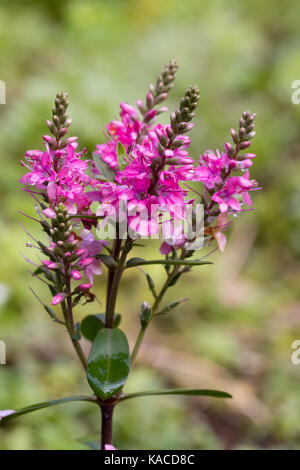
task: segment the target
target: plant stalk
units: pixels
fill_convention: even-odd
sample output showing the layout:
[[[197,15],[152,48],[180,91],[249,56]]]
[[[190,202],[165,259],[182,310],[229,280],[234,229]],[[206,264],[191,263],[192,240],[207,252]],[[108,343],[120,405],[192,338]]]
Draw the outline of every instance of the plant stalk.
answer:
[[[84,353],[81,346],[80,342],[73,337],[74,333],[75,333],[74,328],[74,324],[72,304],[70,278],[67,274],[65,279],[66,287],[66,292],[68,295],[67,300],[67,304],[65,300],[61,303],[62,311],[68,332],[72,343],[78,357],[85,371],[86,371],[87,367],[87,361]],[[57,272],[57,279],[60,289],[58,290],[62,291],[61,275]]]
[[[148,327],[150,324],[154,314],[158,311],[161,302],[169,286],[169,284],[173,276],[180,270],[180,266],[175,266],[171,273],[169,273],[167,278],[153,304],[152,309],[152,316],[147,324],[147,325],[141,327],[131,356],[131,369],[133,369],[135,361],[143,340]]]
[[[114,406],[113,404],[107,404],[103,405],[102,403],[101,408],[102,423],[101,430],[101,450],[105,450],[105,446],[107,445],[111,445],[112,443],[112,422]]]

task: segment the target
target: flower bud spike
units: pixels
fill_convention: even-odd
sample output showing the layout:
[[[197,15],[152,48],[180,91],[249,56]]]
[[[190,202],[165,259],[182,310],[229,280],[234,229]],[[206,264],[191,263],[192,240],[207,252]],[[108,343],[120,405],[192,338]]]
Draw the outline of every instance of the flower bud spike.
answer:
[[[149,111],[159,104],[165,101],[168,97],[168,92],[172,89],[178,67],[178,64],[176,60],[171,60],[168,65],[166,65],[163,71],[159,75],[157,79],[156,86],[150,84],[149,91],[146,97],[146,104],[139,100],[137,101],[137,105],[140,111],[144,117],[144,120]],[[159,114],[167,110],[167,108],[160,108],[156,114]]]
[[[52,122],[49,120],[47,120],[47,125],[51,133],[54,137],[56,138],[48,141],[50,147],[54,150],[61,149],[65,147],[65,142],[62,141],[62,137],[66,134],[69,126],[73,120],[68,118],[67,109],[69,105],[68,97],[68,93],[62,92],[57,93],[53,108],[52,109]]]

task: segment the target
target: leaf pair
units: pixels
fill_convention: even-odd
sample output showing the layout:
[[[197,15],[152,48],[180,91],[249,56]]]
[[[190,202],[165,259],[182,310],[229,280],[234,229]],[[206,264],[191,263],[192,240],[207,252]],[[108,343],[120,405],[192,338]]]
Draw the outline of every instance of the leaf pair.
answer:
[[[122,401],[134,398],[147,396],[170,395],[184,395],[205,396],[219,398],[232,398],[232,396],[225,392],[215,390],[193,389],[175,389],[171,390],[149,391],[127,394],[122,396],[120,400],[122,403]],[[36,404],[20,409],[2,418],[0,424],[4,424],[9,421],[20,416],[36,411],[57,405],[66,403],[74,401],[83,401],[92,403],[97,404],[96,400],[92,397],[86,396],[71,396],[69,397],[63,398]]]

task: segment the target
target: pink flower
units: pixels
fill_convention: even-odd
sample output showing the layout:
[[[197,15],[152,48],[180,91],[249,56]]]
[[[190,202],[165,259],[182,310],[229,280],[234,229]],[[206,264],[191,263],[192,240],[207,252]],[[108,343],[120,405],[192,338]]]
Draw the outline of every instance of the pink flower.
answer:
[[[96,255],[100,253],[103,247],[107,243],[99,240],[95,240],[93,233],[86,229],[79,232],[82,239],[80,245],[80,249],[76,252],[80,251],[81,255],[80,262],[81,266],[84,267],[84,273],[88,279],[91,285],[93,284],[93,275],[99,275],[102,273],[100,260],[95,258]]]
[[[90,178],[86,173],[88,166],[88,162],[82,160],[83,152],[74,152],[78,145],[73,139],[63,150],[55,150],[50,149],[47,143],[47,139],[43,139],[46,141],[46,151],[33,150],[25,152],[25,162],[20,162],[24,166],[31,170],[21,178],[19,182],[30,185],[34,185],[39,189],[46,190],[49,202],[53,209],[61,199],[71,211],[76,212],[76,204],[79,211],[88,209],[90,202],[88,198],[84,198],[82,194],[84,190],[90,182]],[[50,208],[43,211],[45,216],[53,219],[54,215]]]
[[[215,193],[212,197],[213,201],[218,203],[220,208],[221,214],[231,209],[235,211],[241,211],[241,206],[240,202],[235,198],[242,194],[243,201],[248,205],[251,206],[252,202],[248,191],[257,184],[254,180],[250,181],[249,176],[249,172],[248,170],[241,176],[235,176],[228,179],[225,183],[223,188]]]

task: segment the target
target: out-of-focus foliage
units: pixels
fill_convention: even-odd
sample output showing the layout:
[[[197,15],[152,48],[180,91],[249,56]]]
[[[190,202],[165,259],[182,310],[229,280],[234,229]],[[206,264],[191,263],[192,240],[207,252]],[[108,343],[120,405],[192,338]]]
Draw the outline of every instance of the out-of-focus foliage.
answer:
[[[144,98],[149,83],[172,57],[181,63],[176,85],[168,103],[172,111],[188,84],[195,82],[200,86],[201,98],[192,133],[194,158],[207,148],[221,147],[245,108],[257,113],[257,135],[252,149],[258,154],[253,173],[264,189],[254,194],[256,210],[236,219],[225,254],[213,254],[214,266],[202,266],[185,277],[168,298],[190,297],[189,301],[166,317],[159,318],[147,337],[136,372],[129,378],[128,391],[170,386],[221,387],[234,395],[234,399],[225,403],[213,400],[167,397],[140,398],[120,405],[116,412],[115,445],[120,448],[194,449],[199,448],[299,448],[300,423],[299,366],[291,364],[291,342],[300,337],[299,231],[300,225],[300,141],[299,137],[300,107],[291,103],[292,81],[300,78],[299,18],[300,4],[295,0],[284,2],[279,0],[250,2],[182,0],[75,0],[50,2],[2,0],[0,4],[0,77],[7,85],[7,105],[0,105],[0,186],[1,208],[0,237],[1,254],[0,285],[0,338],[7,343],[7,365],[0,365],[0,409],[21,407],[39,401],[87,392],[88,386],[61,327],[51,322],[27,289],[29,285],[40,289],[27,272],[28,266],[18,253],[32,254],[25,244],[26,236],[18,223],[22,222],[36,234],[37,228],[16,212],[34,213],[30,197],[22,193],[16,182],[23,173],[19,163],[26,149],[41,148],[41,135],[46,132],[45,119],[50,116],[50,107],[57,90],[69,91],[71,100],[72,132],[90,152],[104,137],[100,130],[118,111],[119,102]],[[99,435],[99,418],[89,404],[74,403],[25,416],[0,430],[1,449],[83,449],[87,435]],[[123,315],[122,325],[134,341],[139,302],[150,299],[145,280],[138,270],[128,270],[117,308]],[[136,256],[150,257],[159,247],[153,242],[137,250]],[[104,278],[95,285],[100,302],[104,300]],[[162,282],[164,269],[152,267],[148,270]],[[85,313],[100,312],[103,307],[96,304],[85,309]],[[42,294],[46,300],[49,294],[44,289]]]

